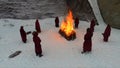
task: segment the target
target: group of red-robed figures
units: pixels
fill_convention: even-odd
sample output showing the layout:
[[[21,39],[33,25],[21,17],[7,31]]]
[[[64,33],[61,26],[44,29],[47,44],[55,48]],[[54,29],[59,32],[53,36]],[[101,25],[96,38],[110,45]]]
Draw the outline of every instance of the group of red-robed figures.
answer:
[[[96,24],[94,20],[92,20],[90,26],[90,28],[87,28],[86,33],[84,37],[83,49],[82,53],[86,53],[87,51],[87,53],[91,52],[92,48],[92,38],[94,30],[94,28]],[[109,24],[108,24],[104,32],[103,34],[102,32],[103,37],[103,41],[106,42],[108,42],[108,39],[111,33],[111,28]]]
[[[84,36],[83,50],[82,53],[91,52],[92,48],[92,38],[94,30],[95,25],[98,24],[93,20],[95,19],[91,20],[90,27],[91,28],[87,28],[86,33]],[[103,41],[106,42],[108,42],[108,38],[109,38],[111,32],[111,28],[109,24],[108,24],[104,32],[103,34],[102,32],[103,37]],[[75,28],[78,28],[79,23],[79,19],[76,17],[74,22],[75,26],[74,24]],[[57,16],[55,19],[55,27],[59,27],[59,19]]]
[[[41,43],[41,39],[38,37],[38,33],[42,32],[41,31],[40,25],[38,19],[37,19],[35,23],[35,29],[37,30],[32,33],[33,37],[33,41],[35,46],[35,50],[36,56],[40,56],[39,57],[43,56],[42,53]],[[23,28],[23,26],[20,27],[20,32],[21,38],[24,44],[25,43],[27,42],[27,34]]]
[[[86,33],[84,36],[83,50],[82,53],[91,52],[92,48],[92,38],[94,30],[94,28],[96,24],[94,20],[94,19],[91,21],[90,28],[87,28]],[[42,55],[42,50],[41,46],[40,42],[41,44],[41,40],[38,36],[38,33],[42,32],[41,31],[40,25],[38,19],[37,19],[35,23],[35,29],[37,30],[32,33],[33,37],[33,41],[35,45],[35,50],[36,56],[37,56],[41,57]],[[104,32],[103,34],[102,32],[103,38],[103,40],[104,42],[108,42],[108,38],[109,38],[111,32],[111,28],[109,24],[108,24]],[[22,25],[20,28],[20,30],[21,38],[24,43],[28,42],[27,41],[27,34],[24,30]],[[59,19],[57,16],[55,19],[55,27],[59,27]],[[79,19],[77,18],[75,18],[75,28],[78,28],[79,23]]]
[[[84,37],[83,50],[83,52],[81,53],[91,52],[92,48],[92,38],[94,30],[95,24],[96,24],[94,20],[92,20],[90,26],[90,28],[87,28],[86,33]]]

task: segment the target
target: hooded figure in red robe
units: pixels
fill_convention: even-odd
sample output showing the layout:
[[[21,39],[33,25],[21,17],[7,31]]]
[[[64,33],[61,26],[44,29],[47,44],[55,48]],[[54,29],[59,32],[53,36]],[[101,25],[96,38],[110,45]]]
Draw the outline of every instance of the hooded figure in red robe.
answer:
[[[59,27],[59,18],[57,16],[55,19],[55,27]]]
[[[38,19],[37,19],[35,23],[35,28],[38,33],[42,32],[41,31],[40,25]]]
[[[94,32],[95,22],[93,18],[90,25],[90,29]]]
[[[81,53],[91,52],[92,48],[92,40],[93,32],[89,29],[91,28],[87,28],[87,32],[84,37],[83,50],[83,52]]]
[[[36,56],[40,56],[38,57],[44,56],[42,54],[42,50],[41,46],[40,42],[41,44],[41,40],[38,36],[38,33],[36,32],[31,33],[33,34],[33,41],[35,45],[35,50]]]
[[[20,32],[21,38],[24,43],[26,43],[27,39],[26,36],[27,38],[26,33],[24,30],[23,26],[20,27]]]
[[[75,28],[78,28],[79,22],[79,20],[76,16],[75,21]]]
[[[109,24],[108,24],[104,32],[103,34],[102,32],[103,37],[104,37],[103,41],[106,42],[108,42],[108,39],[111,33],[111,28]]]

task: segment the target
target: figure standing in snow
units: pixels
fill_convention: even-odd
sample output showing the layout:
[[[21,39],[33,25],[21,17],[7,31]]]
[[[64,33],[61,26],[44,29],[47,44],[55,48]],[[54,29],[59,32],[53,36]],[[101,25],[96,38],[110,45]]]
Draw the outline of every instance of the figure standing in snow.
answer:
[[[35,28],[38,33],[42,32],[41,31],[40,25],[38,19],[37,19],[35,23]]]
[[[108,39],[111,33],[111,28],[109,24],[108,24],[104,32],[103,34],[102,32],[103,37],[104,37],[103,41],[106,42],[108,42]]]
[[[95,22],[93,18],[90,25],[90,29],[94,32]]]
[[[57,16],[55,19],[55,27],[59,27],[59,18]]]
[[[79,20],[76,16],[75,21],[75,28],[78,28],[79,22]]]
[[[26,36],[26,32],[24,30],[23,26],[20,27],[20,32],[21,38],[24,43],[26,43],[27,39]]]
[[[87,28],[87,31],[84,37],[83,50],[83,52],[81,53],[91,52],[92,48],[92,40],[93,32],[89,29],[91,28]]]
[[[33,41],[35,45],[35,50],[36,56],[40,56],[38,57],[44,56],[42,54],[42,50],[41,46],[40,42],[41,44],[41,40],[38,36],[38,33],[36,32],[31,33],[33,34]]]

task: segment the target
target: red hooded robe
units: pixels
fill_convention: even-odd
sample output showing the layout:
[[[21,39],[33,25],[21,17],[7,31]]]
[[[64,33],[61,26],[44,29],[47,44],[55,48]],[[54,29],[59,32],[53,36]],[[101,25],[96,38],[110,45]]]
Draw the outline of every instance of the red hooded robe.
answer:
[[[104,37],[103,41],[108,42],[108,39],[111,33],[111,28],[109,24],[108,24],[104,32],[103,34],[102,32],[103,37]]]
[[[38,19],[37,19],[35,23],[35,28],[38,33],[42,32],[41,31],[40,25]]]
[[[42,56],[42,52],[41,43],[40,45],[41,41],[39,37],[38,38],[38,33],[36,31],[33,35],[33,41],[35,45],[35,51],[36,55],[41,54]]]
[[[55,27],[59,27],[59,18],[57,16],[55,19]]]
[[[26,33],[23,28],[23,26],[20,27],[20,31],[21,37],[23,42],[26,43],[27,39],[26,38]]]
[[[87,30],[87,32],[84,37],[83,50],[83,52],[88,52],[92,50],[92,39],[93,33],[90,29],[89,27]]]

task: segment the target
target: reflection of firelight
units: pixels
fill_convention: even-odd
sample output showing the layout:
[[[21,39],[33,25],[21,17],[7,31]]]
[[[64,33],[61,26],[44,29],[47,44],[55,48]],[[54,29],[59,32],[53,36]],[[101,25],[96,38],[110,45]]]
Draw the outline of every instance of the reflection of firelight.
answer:
[[[68,14],[66,17],[62,22],[60,28],[59,33],[68,40],[74,40],[76,38],[76,34],[74,28],[73,29],[73,24],[74,20],[73,19],[72,12],[70,10]]]

